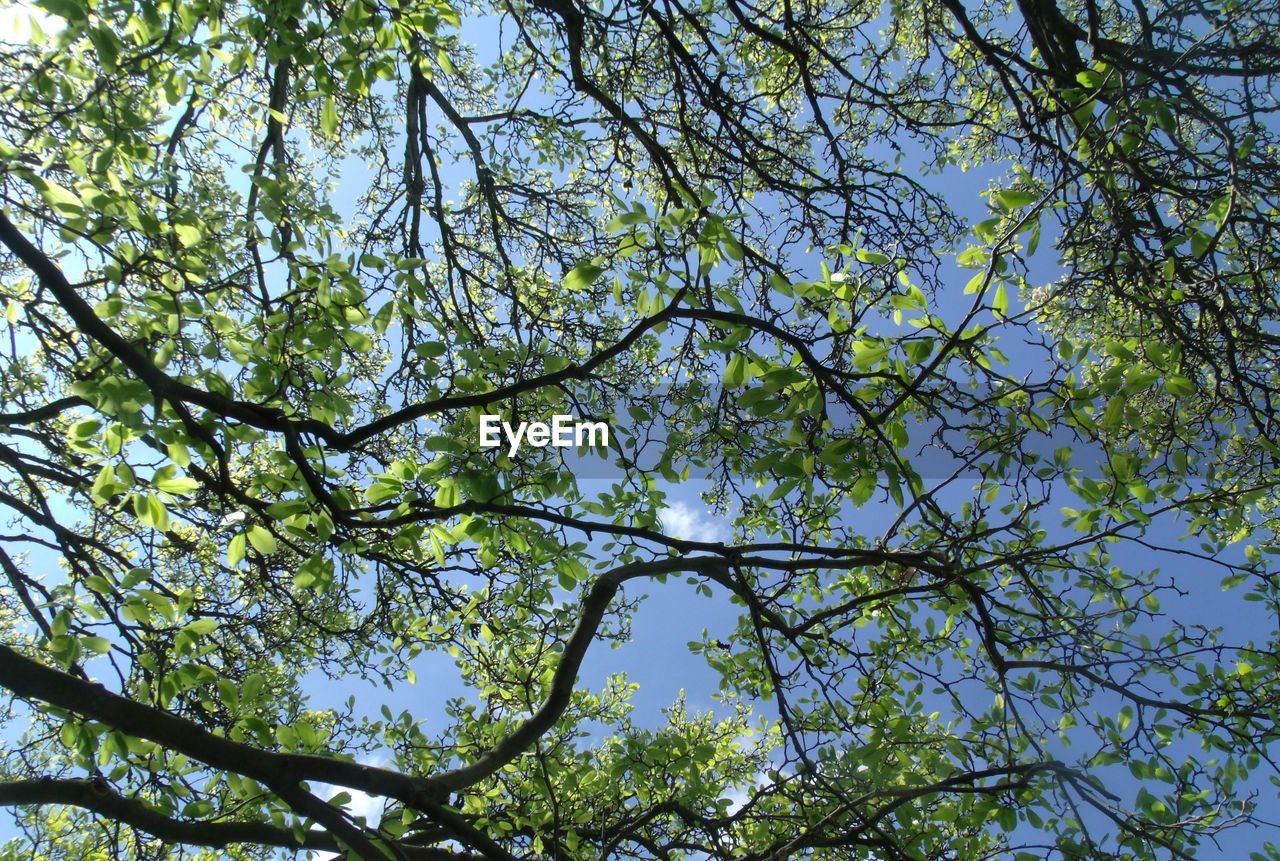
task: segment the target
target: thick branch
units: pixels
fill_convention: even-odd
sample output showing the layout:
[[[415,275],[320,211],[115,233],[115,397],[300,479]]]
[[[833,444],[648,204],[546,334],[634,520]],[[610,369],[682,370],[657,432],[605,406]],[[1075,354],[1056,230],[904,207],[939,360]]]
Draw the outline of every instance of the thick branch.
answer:
[[[83,333],[103,347],[147,385],[157,398],[187,402],[207,408],[225,417],[235,419],[264,429],[280,430],[291,422],[277,409],[238,401],[177,381],[159,369],[150,358],[137,350],[117,332],[97,317],[93,309],[76,291],[56,264],[38,248],[0,211],[0,241],[32,271],[42,288],[48,290]],[[322,437],[334,437],[334,430],[323,423],[307,420],[293,420],[297,424]]]
[[[300,842],[293,830],[255,822],[184,820],[170,818],[141,800],[120,795],[103,779],[65,779],[43,778],[0,783],[0,806],[58,804],[80,807],[152,835],[170,843],[222,848],[232,844],[244,844],[339,851],[340,847],[334,837],[327,832],[312,830],[305,832]]]
[[[214,734],[194,722],[110,692],[101,685],[85,681],[34,660],[9,647],[0,645],[0,685],[25,699],[42,702],[109,725],[131,735],[145,738],[217,768],[248,776],[270,787],[294,785],[303,780],[314,780],[392,798],[418,809],[422,801],[442,801],[445,795],[437,781],[353,762],[306,754],[282,754],[263,750]]]
[[[295,849],[313,849],[340,853],[343,847],[330,832],[312,829],[304,832],[300,841],[293,830],[264,823],[173,819],[139,799],[125,796],[117,792],[102,779],[63,779],[46,777],[33,780],[22,780],[0,783],[0,806],[15,806],[57,804],[82,808],[156,837],[168,843],[223,848],[235,844],[248,844]],[[417,846],[402,841],[396,846],[406,858],[418,861],[475,861],[480,856],[438,847]]]

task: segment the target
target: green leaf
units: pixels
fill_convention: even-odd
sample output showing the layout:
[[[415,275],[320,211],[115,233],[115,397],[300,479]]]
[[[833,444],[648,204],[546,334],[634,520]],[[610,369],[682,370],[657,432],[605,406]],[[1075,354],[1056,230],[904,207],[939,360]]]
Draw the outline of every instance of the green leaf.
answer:
[[[186,446],[178,442],[174,442],[167,445],[167,452],[170,458],[176,465],[184,468],[189,466],[191,461],[189,451]]]
[[[589,579],[589,572],[581,562],[571,557],[561,557],[555,564],[559,582],[562,587],[568,591],[574,591],[578,583]]]
[[[855,368],[864,371],[881,362],[890,351],[890,347],[884,345],[877,342],[867,341],[861,341],[854,344],[854,356],[853,363]]]
[[[738,389],[745,385],[748,379],[747,366],[747,358],[739,352],[729,359],[723,379],[724,386],[730,390]]]
[[[1024,207],[1039,200],[1041,196],[1034,192],[1019,190],[1003,190],[995,195],[997,202],[1006,208],[1012,210]]]
[[[324,135],[329,138],[336,137],[339,125],[339,119],[337,113],[335,100],[332,96],[328,96],[324,100],[320,113],[320,123],[321,129]]]
[[[442,49],[438,49],[436,56],[437,62],[442,70],[449,75],[458,75],[458,70],[447,53]]]
[[[1187,377],[1177,374],[1170,374],[1165,377],[1165,384],[1166,388],[1170,394],[1176,397],[1183,397],[1191,395],[1195,393],[1195,386]]]
[[[99,575],[91,575],[85,579],[85,587],[98,594],[107,595],[111,594],[115,591],[110,581]]]
[[[170,523],[168,513],[164,504],[157,495],[148,493],[134,493],[133,498],[133,505],[134,511],[141,523],[161,532],[168,530]]]
[[[267,529],[260,525],[255,525],[250,528],[247,535],[250,545],[262,555],[270,555],[276,552],[278,548],[275,536]]]
[[[84,203],[77,194],[63,186],[35,175],[31,175],[31,181],[47,204],[63,214],[75,216],[83,215],[84,210]]]
[[[434,501],[434,505],[439,508],[450,508],[459,504],[461,499],[458,489],[452,481],[447,481],[442,483],[437,487],[437,491]]]
[[[226,556],[226,560],[228,567],[235,568],[244,559],[246,551],[246,538],[244,534],[240,533],[232,537],[229,543]]]
[[[642,207],[638,209],[632,210],[624,212],[612,219],[606,229],[612,233],[617,233],[621,232],[630,226],[647,223],[650,221],[650,214]]]
[[[1112,397],[1108,403],[1102,420],[1100,424],[1107,429],[1118,429],[1124,421],[1125,396],[1119,394]]]
[[[95,653],[100,654],[108,652],[111,648],[111,644],[109,640],[105,638],[97,636],[85,636],[78,639],[83,648]]]
[[[93,419],[87,419],[78,422],[71,426],[70,431],[71,435],[76,439],[81,440],[85,440],[96,434],[101,429],[102,424],[99,420]]]
[[[200,488],[200,483],[193,478],[182,476],[177,476],[156,481],[154,485],[157,489],[175,495],[184,495],[192,493]]]
[[[371,504],[376,504],[399,496],[403,489],[401,483],[387,479],[382,479],[370,486],[365,492],[366,497]]]
[[[577,292],[587,288],[597,280],[603,272],[602,268],[591,263],[585,261],[576,265],[565,277],[562,285],[571,292]]]
[[[217,620],[212,618],[205,617],[194,620],[183,627],[182,630],[192,636],[193,638],[206,636],[212,632],[217,626]]]
[[[992,301],[992,309],[995,314],[1000,317],[1007,317],[1009,301],[1006,285],[1003,281],[997,284]]]
[[[202,234],[201,229],[193,225],[175,224],[174,230],[181,244],[185,247],[192,247],[198,244],[202,238]]]

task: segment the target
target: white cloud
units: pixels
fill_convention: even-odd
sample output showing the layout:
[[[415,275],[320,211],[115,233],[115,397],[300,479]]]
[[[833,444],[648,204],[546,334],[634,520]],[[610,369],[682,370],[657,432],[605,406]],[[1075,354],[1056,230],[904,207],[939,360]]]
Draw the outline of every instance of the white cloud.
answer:
[[[678,501],[663,509],[660,517],[667,535],[690,541],[717,542],[726,540],[729,536],[729,529],[723,521],[708,514],[705,509],[696,508],[682,501]]]
[[[370,795],[361,791],[319,783],[313,785],[311,791],[318,795],[322,795],[328,800],[345,791],[352,799],[344,805],[347,812],[354,816],[363,816],[366,823],[372,826],[376,825],[381,819],[386,801],[384,797]],[[384,756],[378,756],[370,760],[360,760],[363,764],[375,767],[384,767],[388,759]],[[314,857],[316,861],[330,861],[339,857],[333,853],[319,852]]]
[[[236,511],[227,514],[222,517],[218,524],[218,528],[225,528],[244,521],[247,517],[246,513],[242,511]]]
[[[366,822],[372,825],[380,821],[386,800],[385,798],[372,796],[358,790],[344,790],[351,796],[351,800],[346,806],[347,811],[354,816],[363,816]]]

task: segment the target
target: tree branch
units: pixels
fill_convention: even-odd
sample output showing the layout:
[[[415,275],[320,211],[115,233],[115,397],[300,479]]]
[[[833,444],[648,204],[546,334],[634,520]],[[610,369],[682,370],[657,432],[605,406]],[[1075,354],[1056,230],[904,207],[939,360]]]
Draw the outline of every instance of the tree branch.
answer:
[[[425,801],[443,801],[446,793],[437,779],[410,776],[392,770],[310,754],[284,754],[267,751],[214,734],[198,724],[162,710],[132,700],[34,660],[9,647],[0,644],[0,685],[25,699],[39,701],[109,725],[124,732],[160,743],[169,749],[218,768],[251,777],[270,787],[295,785],[301,780],[314,780],[391,798],[416,808]]]
[[[300,842],[292,830],[263,823],[173,819],[139,799],[118,794],[103,778],[85,779],[62,779],[46,777],[33,780],[23,780],[0,783],[0,806],[16,806],[54,804],[76,806],[117,821],[171,843],[223,848],[233,844],[252,844],[296,849],[300,848],[339,851],[341,847],[332,835],[325,831],[308,830]]]
[[[728,579],[728,563],[718,557],[696,557],[692,559],[677,558],[627,564],[608,571],[598,579],[582,602],[582,611],[578,622],[568,639],[545,700],[539,709],[515,731],[494,746],[470,765],[447,772],[433,779],[440,785],[455,790],[473,785],[495,773],[518,756],[538,738],[548,731],[568,706],[580,665],[611,601],[623,583],[632,579],[681,572],[695,572],[721,579]]]

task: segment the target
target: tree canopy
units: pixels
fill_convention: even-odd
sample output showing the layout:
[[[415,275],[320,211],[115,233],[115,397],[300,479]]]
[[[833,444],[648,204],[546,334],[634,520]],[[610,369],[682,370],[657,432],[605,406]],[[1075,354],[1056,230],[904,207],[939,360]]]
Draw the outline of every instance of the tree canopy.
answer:
[[[1216,856],[1225,845],[1273,858],[1280,641],[1274,522],[1280,413],[1278,242],[1280,7],[1266,0],[931,2],[477,0],[42,0],[32,40],[0,46],[0,288],[8,319],[0,406],[0,684],[5,694],[0,800],[16,817],[5,858],[266,858],[316,851],[369,859],[1173,859]],[[603,685],[578,680],[584,659],[630,638],[632,618],[693,590],[738,619],[732,630],[688,630],[683,664],[701,663],[721,680],[653,721],[636,717],[624,661]],[[482,415],[513,424],[563,415],[609,425],[609,438],[575,448],[480,446]],[[726,526],[719,539],[679,534],[673,506],[695,498]],[[400,692],[428,670],[463,694],[417,682],[419,708],[386,707],[368,680]]]

